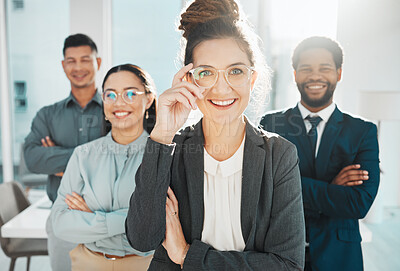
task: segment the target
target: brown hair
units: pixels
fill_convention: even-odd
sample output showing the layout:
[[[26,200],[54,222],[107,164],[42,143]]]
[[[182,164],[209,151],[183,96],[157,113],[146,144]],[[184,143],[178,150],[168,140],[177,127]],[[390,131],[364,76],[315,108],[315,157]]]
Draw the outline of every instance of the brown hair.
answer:
[[[266,63],[260,47],[260,39],[255,33],[250,24],[240,11],[240,8],[237,2],[233,0],[194,0],[181,15],[180,24],[178,28],[183,31],[181,45],[181,54],[183,62],[186,65],[193,62],[193,51],[200,43],[207,40],[229,38],[234,39],[242,50],[246,53],[251,64],[257,71],[258,77],[255,89],[252,94],[253,102],[256,103],[253,109],[261,112],[255,112],[255,119],[260,119],[258,115],[263,111],[264,103],[270,87],[270,71]]]
[[[249,32],[245,28],[247,21],[240,19],[239,5],[235,1],[231,0],[196,0],[187,8],[185,12],[181,14],[180,26],[178,28],[183,31],[183,36],[187,42],[185,50],[185,56],[184,60],[185,66],[193,61],[193,51],[195,47],[203,41],[212,39],[231,38],[235,39],[239,45],[246,53],[252,65],[254,65],[254,55],[252,51]]]

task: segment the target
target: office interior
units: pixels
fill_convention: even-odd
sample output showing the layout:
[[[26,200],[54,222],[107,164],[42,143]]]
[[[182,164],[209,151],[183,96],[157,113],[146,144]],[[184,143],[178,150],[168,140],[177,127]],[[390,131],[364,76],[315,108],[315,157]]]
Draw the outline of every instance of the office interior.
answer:
[[[369,213],[363,222],[372,234],[372,241],[363,245],[366,271],[381,270],[400,270],[400,259],[395,254],[400,248],[400,142],[397,137],[400,132],[400,115],[397,111],[400,105],[400,0],[242,0],[241,5],[262,40],[266,59],[272,70],[272,86],[265,104],[264,112],[294,106],[300,97],[294,81],[290,55],[297,43],[310,35],[327,36],[338,41],[344,49],[343,79],[338,84],[333,98],[341,110],[370,120],[379,125],[381,181],[377,197]],[[69,93],[69,83],[61,67],[63,41],[70,33],[86,33],[96,42],[103,61],[96,80],[99,87],[107,70],[116,64],[131,63],[140,65],[151,74],[155,81],[158,94],[169,88],[174,74],[182,65],[178,58],[180,39],[180,33],[177,29],[178,14],[188,1],[182,0],[167,1],[151,0],[142,1],[130,0],[32,0],[1,0],[0,4],[5,7],[1,20],[5,30],[2,46],[6,45],[5,55],[1,55],[0,99],[1,111],[0,183],[15,180],[24,184],[21,179],[28,173],[21,166],[21,148],[25,137],[29,132],[32,119],[40,108],[65,98]],[[31,263],[31,270],[47,270],[48,259],[44,256],[37,258],[45,264]],[[0,255],[0,270],[6,270],[9,261],[4,255]],[[193,122],[199,117],[200,112],[194,112],[189,120]],[[22,261],[16,265],[16,270],[25,268]],[[43,186],[33,186],[34,190],[43,190]],[[249,119],[257,120],[249,110]]]

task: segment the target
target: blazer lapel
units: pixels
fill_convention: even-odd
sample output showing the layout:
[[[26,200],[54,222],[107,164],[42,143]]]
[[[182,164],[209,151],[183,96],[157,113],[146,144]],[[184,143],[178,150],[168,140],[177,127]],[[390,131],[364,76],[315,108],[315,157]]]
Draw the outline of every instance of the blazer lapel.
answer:
[[[311,143],[308,137],[303,118],[297,106],[289,113],[287,121],[288,121],[288,126],[292,131],[287,133],[287,139],[294,143],[297,147],[302,149],[302,151],[298,151],[299,155],[304,154],[304,157],[299,157],[301,161],[305,159],[309,162],[307,164],[312,166],[314,163]]]
[[[254,127],[247,122],[246,125],[246,138],[244,148],[242,179],[241,215],[241,224],[242,232],[246,246],[248,243],[249,237],[256,218],[257,206],[259,199],[260,190],[264,172],[263,172],[265,160],[265,150],[258,146],[265,144],[261,134],[257,134]]]
[[[336,107],[334,111],[328,121],[326,125],[323,133],[321,139],[320,145],[318,151],[317,158],[315,162],[316,177],[322,177],[326,171],[329,164],[329,160],[336,140],[339,135],[342,128],[341,123],[343,119],[343,113]]]
[[[202,119],[200,122],[194,126],[194,129],[183,144],[183,154],[186,173],[186,177],[188,189],[189,201],[191,213],[191,230],[192,234],[191,238],[201,240],[201,236],[203,228],[204,216],[204,141],[202,127]]]

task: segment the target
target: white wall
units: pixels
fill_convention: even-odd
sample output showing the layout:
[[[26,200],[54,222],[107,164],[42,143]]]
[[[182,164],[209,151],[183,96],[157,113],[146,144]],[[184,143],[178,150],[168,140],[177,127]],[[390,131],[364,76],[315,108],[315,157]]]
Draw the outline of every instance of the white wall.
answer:
[[[97,87],[100,88],[104,77],[106,73],[112,66],[112,57],[111,50],[112,40],[111,31],[112,23],[111,12],[112,14],[111,0],[69,0],[70,16],[69,20],[70,24],[70,34],[82,33],[88,35],[96,44],[98,50],[98,54],[102,59],[102,63],[99,72],[97,73],[96,82]]]
[[[175,74],[180,68],[180,63],[176,63],[179,46],[180,33],[175,23],[181,9],[181,1],[164,1],[152,0],[142,1],[120,0],[112,2],[112,45],[113,65],[118,65],[127,63],[131,63],[140,66],[150,73],[154,80],[156,85],[158,94],[171,87],[172,79]]]
[[[61,66],[63,41],[68,33],[69,11],[68,0],[57,1],[47,0],[24,1],[24,8],[20,10],[13,10],[12,0],[7,0],[7,25],[9,48],[10,66],[10,94],[11,100],[14,100],[14,93],[13,89],[14,81],[25,81],[27,90],[27,108],[26,112],[15,112],[14,106],[12,106],[12,119],[14,144],[13,146],[14,164],[19,165],[19,155],[20,145],[30,130],[31,122],[36,113],[41,107],[55,102],[67,96],[69,92],[69,85]]]
[[[274,68],[273,89],[272,93],[273,97],[271,109],[280,109],[288,107],[292,107],[299,101],[300,97],[297,87],[294,81],[293,70],[291,63],[291,59],[292,53],[297,44],[304,39],[314,35],[336,38],[337,12],[338,0],[309,0],[305,1],[283,0],[270,0],[270,10],[271,47],[269,49],[273,57],[272,67]]]
[[[400,0],[339,0],[337,38],[344,48],[345,56],[342,82],[338,84],[335,98],[340,108],[351,113],[358,114],[359,104],[359,94],[361,90],[400,91]],[[378,216],[382,215],[382,206],[400,206],[400,144],[398,139],[400,132],[400,122],[382,122],[379,141],[381,165],[383,172],[377,199],[374,205],[379,206],[379,211],[374,208],[371,212],[376,212]],[[399,114],[396,109],[392,114]]]
[[[345,55],[343,79],[339,86],[338,91],[335,95],[340,104],[343,109],[354,113],[358,113],[358,95],[360,90],[400,90],[400,1],[396,0],[339,0],[338,18],[337,39],[344,48]]]

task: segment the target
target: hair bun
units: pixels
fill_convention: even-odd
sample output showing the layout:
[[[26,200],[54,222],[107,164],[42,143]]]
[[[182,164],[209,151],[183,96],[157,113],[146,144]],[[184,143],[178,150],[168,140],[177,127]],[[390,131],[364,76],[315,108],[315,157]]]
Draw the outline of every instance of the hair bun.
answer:
[[[192,31],[199,23],[203,23],[219,18],[225,18],[232,21],[234,23],[239,20],[239,8],[237,4],[234,0],[195,0],[186,10],[185,12],[181,14],[180,26],[178,28],[184,31],[183,37],[187,38]]]

